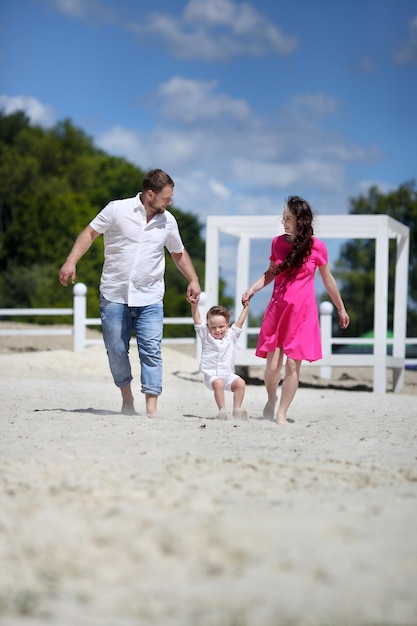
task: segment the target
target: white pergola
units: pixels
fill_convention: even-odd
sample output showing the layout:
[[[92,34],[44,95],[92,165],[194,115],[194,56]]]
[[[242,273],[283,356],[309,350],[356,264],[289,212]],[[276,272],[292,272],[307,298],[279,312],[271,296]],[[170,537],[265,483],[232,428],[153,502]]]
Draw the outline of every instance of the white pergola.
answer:
[[[393,391],[401,391],[404,382],[406,324],[408,285],[409,241],[409,228],[398,221],[386,215],[322,215],[314,222],[314,235],[322,239],[376,239],[374,310],[374,347],[373,354],[329,354],[313,365],[334,367],[359,366],[373,367],[373,392],[386,393],[386,368],[393,368]],[[219,240],[221,232],[236,237],[238,241],[236,261],[235,310],[239,310],[241,297],[249,285],[250,253],[250,243],[252,239],[267,239],[271,241],[273,237],[284,232],[278,216],[254,216],[208,216],[206,226],[206,275],[205,279],[206,307],[208,308],[218,303],[219,268]],[[393,347],[392,356],[387,354],[388,293],[389,239],[396,239]],[[243,328],[242,337],[243,348],[237,352],[236,366],[263,365],[264,360],[256,357],[255,350],[247,348],[247,328]],[[267,266],[270,251],[264,260]]]

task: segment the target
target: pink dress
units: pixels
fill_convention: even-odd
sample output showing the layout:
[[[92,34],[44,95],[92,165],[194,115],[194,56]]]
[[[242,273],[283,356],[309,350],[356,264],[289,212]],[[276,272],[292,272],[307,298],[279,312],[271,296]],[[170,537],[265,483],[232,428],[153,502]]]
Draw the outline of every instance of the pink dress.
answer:
[[[297,360],[315,361],[322,357],[322,352],[319,321],[314,282],[316,268],[328,264],[327,248],[324,242],[313,237],[313,244],[311,254],[295,276],[291,277],[285,272],[278,274],[275,279],[273,293],[264,315],[257,344],[256,355],[266,359],[267,352],[273,352],[278,347],[282,347],[287,357]],[[286,235],[282,235],[273,239],[272,243],[270,260],[279,263],[285,259],[290,251],[290,245],[286,240]]]

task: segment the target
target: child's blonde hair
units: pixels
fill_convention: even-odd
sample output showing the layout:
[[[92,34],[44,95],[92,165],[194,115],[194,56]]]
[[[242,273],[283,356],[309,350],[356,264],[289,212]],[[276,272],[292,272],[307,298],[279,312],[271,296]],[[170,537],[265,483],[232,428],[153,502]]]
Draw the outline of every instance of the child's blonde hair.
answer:
[[[226,320],[229,325],[230,321],[230,315],[231,315],[230,311],[226,307],[219,305],[215,305],[210,308],[207,313],[207,322],[209,319],[209,317],[211,317],[219,315],[223,316]]]

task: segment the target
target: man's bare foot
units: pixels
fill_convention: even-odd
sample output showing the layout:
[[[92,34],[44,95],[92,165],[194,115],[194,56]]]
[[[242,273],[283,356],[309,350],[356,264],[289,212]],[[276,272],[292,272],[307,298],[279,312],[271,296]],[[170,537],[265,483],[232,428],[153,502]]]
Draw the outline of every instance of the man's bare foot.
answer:
[[[246,420],[248,420],[249,416],[247,411],[243,409],[237,409],[233,411],[233,417],[237,419]]]
[[[224,409],[221,409],[217,415],[217,419],[222,420],[226,420],[228,419],[228,415],[227,410],[223,408]]]
[[[126,415],[135,415],[137,414],[135,410],[134,403],[132,397],[132,401],[127,402],[123,402],[121,412],[121,414]]]
[[[277,400],[276,396],[274,400],[268,400],[263,410],[263,417],[268,419],[272,419],[274,418],[275,408]]]
[[[151,419],[156,419],[160,417],[156,411],[153,412],[147,411],[147,417]]]

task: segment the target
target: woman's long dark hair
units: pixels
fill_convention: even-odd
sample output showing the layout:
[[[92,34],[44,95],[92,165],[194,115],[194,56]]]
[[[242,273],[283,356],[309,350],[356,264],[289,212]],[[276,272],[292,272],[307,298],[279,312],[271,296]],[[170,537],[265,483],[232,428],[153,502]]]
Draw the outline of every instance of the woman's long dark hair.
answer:
[[[307,201],[297,196],[290,196],[287,201],[287,206],[289,210],[296,218],[296,232],[294,240],[291,245],[291,249],[285,260],[277,266],[277,273],[286,271],[290,274],[296,273],[302,266],[311,253],[313,242],[312,238],[313,234],[313,213],[311,207]]]

